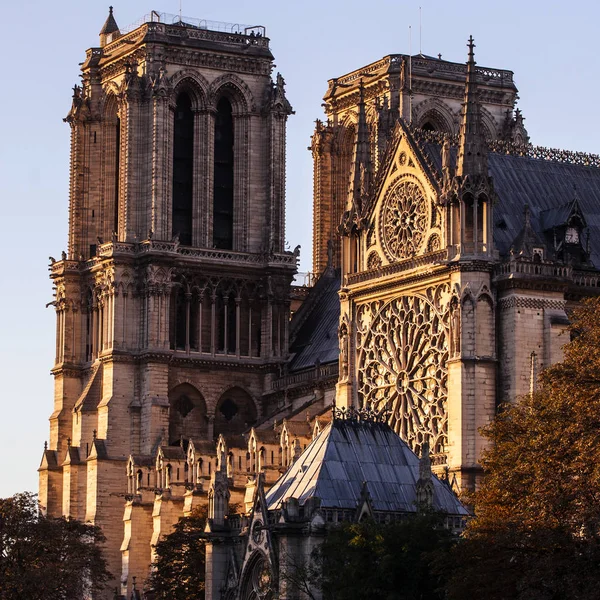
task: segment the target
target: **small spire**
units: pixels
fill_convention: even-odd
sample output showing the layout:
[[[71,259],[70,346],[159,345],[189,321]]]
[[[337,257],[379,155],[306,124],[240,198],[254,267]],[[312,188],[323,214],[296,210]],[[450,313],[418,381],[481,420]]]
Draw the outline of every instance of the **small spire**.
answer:
[[[369,133],[366,116],[365,93],[363,80],[361,79],[359,84],[358,118],[355,144],[354,161],[352,175],[349,203],[349,207],[359,211],[361,210],[363,200],[369,190],[370,164],[370,146]]]
[[[120,31],[115,19],[113,15],[113,8],[111,5],[109,8],[109,14],[99,34],[100,36],[100,46],[102,47],[108,43],[107,37],[111,35],[111,41],[115,39],[120,36]]]
[[[48,449],[48,443],[46,440],[44,443],[44,451],[45,453]]]
[[[97,438],[97,431],[95,428],[92,433],[93,440],[94,442]]]
[[[302,449],[298,438],[297,437],[294,441],[293,448],[293,462],[295,463],[298,459],[302,453]]]
[[[465,89],[465,98],[463,104],[457,163],[457,176],[478,175],[488,175],[487,158],[487,147],[484,134],[476,75],[474,55],[475,44],[471,35],[467,45],[469,49],[467,65],[467,73]]]
[[[420,479],[426,481],[430,481],[432,477],[431,463],[430,454],[429,442],[425,441],[422,446],[421,456],[419,459],[419,473]]]

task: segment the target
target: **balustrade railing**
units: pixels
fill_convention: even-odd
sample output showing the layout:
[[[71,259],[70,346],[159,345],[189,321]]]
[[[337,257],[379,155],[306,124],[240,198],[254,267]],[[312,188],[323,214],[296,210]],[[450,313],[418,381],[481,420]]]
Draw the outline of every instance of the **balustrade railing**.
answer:
[[[212,41],[248,45],[253,45],[268,48],[269,44],[265,27],[260,25],[253,26],[245,24],[220,22],[152,11],[120,30],[121,35],[125,35],[134,31],[145,24],[150,31],[161,31],[170,35],[195,39],[204,39]]]
[[[272,382],[272,390],[276,391],[291,387],[310,381],[315,381],[321,379],[333,377],[338,375],[338,362],[322,365],[318,365],[313,368],[297,373],[286,375]]]
[[[214,249],[197,248],[181,245],[177,242],[154,240],[146,240],[136,244],[121,242],[107,242],[97,247],[97,256],[105,258],[120,254],[134,255],[148,253],[171,253],[186,257],[199,258],[232,262],[261,264],[270,263],[295,265],[296,259],[293,253],[247,253]]]
[[[561,265],[531,261],[521,259],[517,259],[504,262],[496,266],[494,274],[498,277],[504,277],[518,275],[525,275],[535,277],[545,277],[567,279],[572,278],[573,270],[571,266],[567,265]]]

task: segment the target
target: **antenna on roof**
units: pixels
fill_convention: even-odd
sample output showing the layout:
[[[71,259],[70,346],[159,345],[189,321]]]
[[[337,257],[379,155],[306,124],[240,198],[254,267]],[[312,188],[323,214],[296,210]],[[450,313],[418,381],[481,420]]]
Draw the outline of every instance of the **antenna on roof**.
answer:
[[[409,24],[409,124],[412,124],[412,28]]]
[[[419,54],[422,55],[422,10],[420,5],[419,8]]]
[[[179,14],[180,24],[182,21],[182,0],[179,0]]]

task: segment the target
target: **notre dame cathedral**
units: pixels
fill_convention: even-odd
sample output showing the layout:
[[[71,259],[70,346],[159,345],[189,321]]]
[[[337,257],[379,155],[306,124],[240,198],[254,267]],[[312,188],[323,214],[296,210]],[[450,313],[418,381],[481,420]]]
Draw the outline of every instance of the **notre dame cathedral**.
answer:
[[[118,595],[139,598],[153,558],[153,547],[181,517],[208,505],[206,598],[235,600],[300,598],[285,574],[314,548],[332,523],[369,516],[384,523],[428,505],[446,512],[448,526],[460,531],[467,513],[452,491],[476,485],[484,442],[477,429],[491,421],[498,406],[534,389],[540,370],[561,359],[570,310],[584,297],[597,294],[600,281],[600,157],[533,146],[529,141],[511,71],[477,66],[471,38],[465,65],[427,56],[394,54],[330,81],[324,98],[326,119],[317,122],[311,146],[314,162],[313,285],[296,285],[297,253],[284,249],[286,120],[293,113],[281,75],[272,80],[273,59],[265,29],[177,19],[153,12],[132,27],[120,31],[111,9],[97,46],[88,50],[67,118],[71,136],[68,248],[51,266],[57,316],[54,407],[40,469],[40,502],[49,514],[71,516],[100,525],[106,536],[106,553]]]

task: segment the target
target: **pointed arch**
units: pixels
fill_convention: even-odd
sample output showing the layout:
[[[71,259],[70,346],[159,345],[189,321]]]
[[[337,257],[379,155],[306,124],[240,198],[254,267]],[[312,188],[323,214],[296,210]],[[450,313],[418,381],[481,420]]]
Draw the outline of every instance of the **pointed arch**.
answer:
[[[456,130],[457,116],[452,111],[444,102],[437,98],[432,98],[422,102],[414,108],[413,120],[419,128],[443,132],[443,133],[454,134]]]
[[[173,90],[172,96],[174,100],[182,92],[186,92],[189,96],[192,102],[192,110],[197,111],[207,109],[208,99],[208,91],[210,86],[207,80],[198,72],[187,69],[181,69],[172,75],[169,82]]]
[[[498,136],[498,131],[499,129],[496,120],[490,111],[484,106],[480,105],[480,109],[482,121],[484,132],[484,136],[486,140],[496,140]]]
[[[168,395],[169,401],[169,421],[168,442],[170,446],[179,444],[180,440],[201,439],[205,438],[208,433],[208,423],[206,403],[203,396],[198,389],[188,383],[184,383],[172,388]]]
[[[232,105],[233,114],[237,115],[256,111],[256,107],[253,95],[248,85],[237,75],[230,73],[226,73],[217,78],[211,83],[209,91],[209,102],[212,108],[216,109],[219,101],[222,97],[226,97]]]

